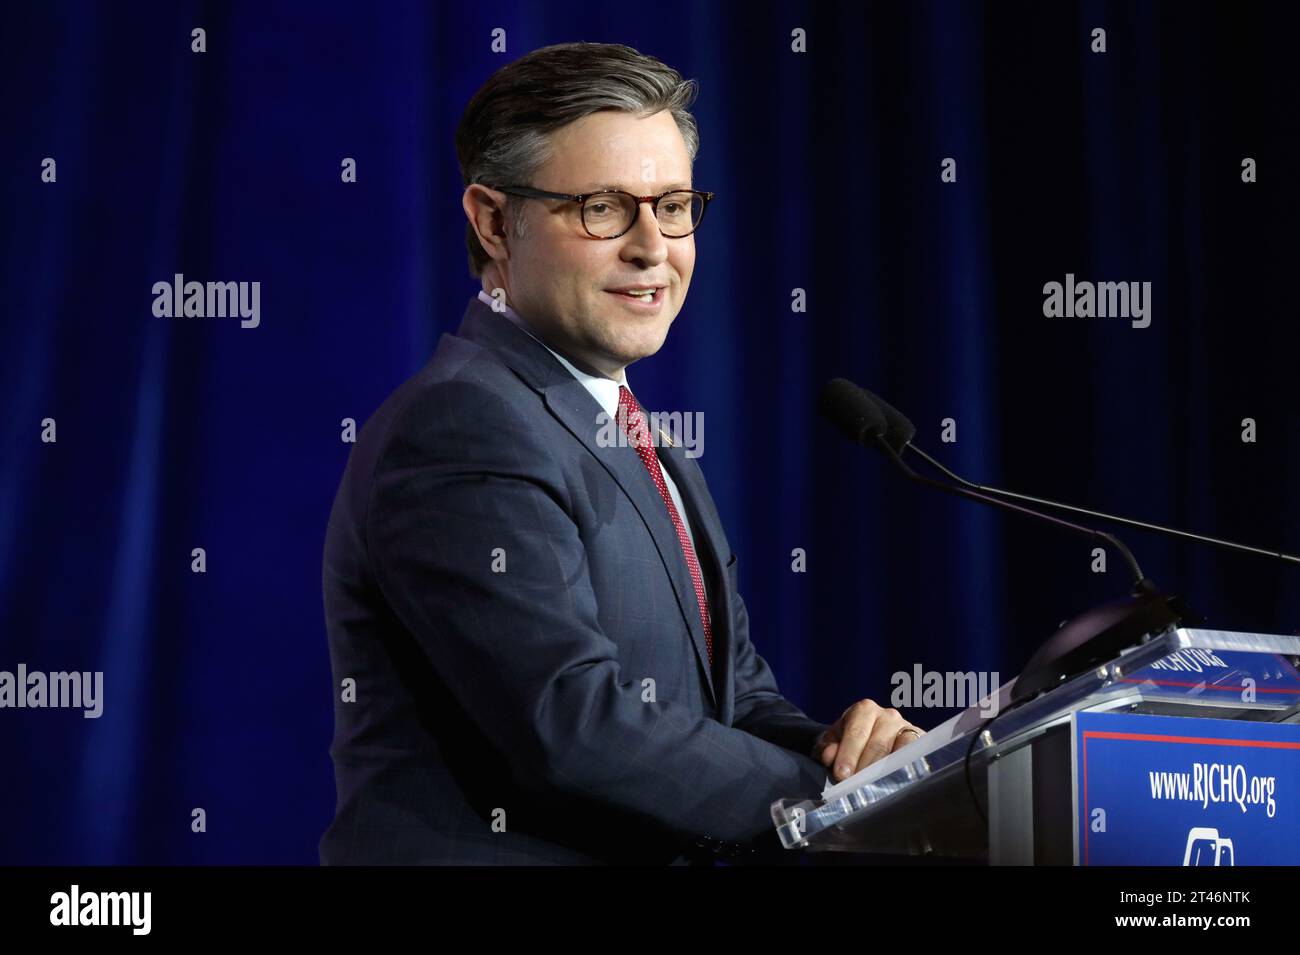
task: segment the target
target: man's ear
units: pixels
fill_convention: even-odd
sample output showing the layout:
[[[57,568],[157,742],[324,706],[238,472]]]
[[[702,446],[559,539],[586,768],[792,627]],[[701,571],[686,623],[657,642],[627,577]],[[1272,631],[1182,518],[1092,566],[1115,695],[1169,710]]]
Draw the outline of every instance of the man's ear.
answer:
[[[510,258],[506,237],[504,203],[505,195],[480,184],[471,184],[465,188],[462,199],[462,205],[484,251],[494,260]]]

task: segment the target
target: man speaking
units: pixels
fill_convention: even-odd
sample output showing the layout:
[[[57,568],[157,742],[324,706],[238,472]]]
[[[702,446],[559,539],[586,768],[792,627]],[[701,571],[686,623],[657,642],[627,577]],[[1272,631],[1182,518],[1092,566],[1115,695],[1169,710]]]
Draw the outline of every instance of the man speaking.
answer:
[[[699,134],[688,110],[697,88],[659,61],[621,45],[574,43],[544,48],[498,70],[471,99],[457,131],[470,268],[484,289],[469,302],[457,334],[442,336],[429,363],[389,397],[359,433],[334,503],[325,544],[323,587],[334,682],[337,814],[319,844],[323,864],[678,863],[702,858],[721,845],[763,849],[775,843],[768,805],[777,798],[821,792],[828,773],[840,780],[921,734],[895,711],[861,700],[829,727],[809,718],[781,695],[769,668],[752,644],[736,564],[700,468],[669,435],[652,434],[625,368],[659,350],[687,295],[695,265],[694,236],[712,197],[692,181]],[[628,440],[599,440],[612,420]]]

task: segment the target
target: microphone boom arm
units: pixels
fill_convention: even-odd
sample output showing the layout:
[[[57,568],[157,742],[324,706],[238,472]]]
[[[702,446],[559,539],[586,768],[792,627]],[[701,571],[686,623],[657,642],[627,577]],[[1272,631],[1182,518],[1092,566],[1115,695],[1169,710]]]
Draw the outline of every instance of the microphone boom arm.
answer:
[[[1068,511],[1141,529],[1148,530],[1215,545],[1242,552],[1277,558],[1300,565],[1300,557],[1283,552],[1264,549],[1142,521],[1109,514],[975,483],[967,480],[954,473],[910,441],[904,445],[904,450],[909,448],[943,474],[968,489]]]
[[[920,475],[907,465],[883,436],[879,435],[874,438],[881,450],[909,479],[945,492],[1010,510],[1048,522],[1079,535],[1108,544],[1121,555],[1134,574],[1135,586],[1140,590],[1153,589],[1131,552],[1124,544],[1111,534],[1075,524],[1065,520],[1025,508],[985,493],[984,487],[974,491],[970,487],[954,486]],[[931,459],[909,442],[904,447],[911,447],[932,463]],[[953,475],[963,486],[972,484]]]

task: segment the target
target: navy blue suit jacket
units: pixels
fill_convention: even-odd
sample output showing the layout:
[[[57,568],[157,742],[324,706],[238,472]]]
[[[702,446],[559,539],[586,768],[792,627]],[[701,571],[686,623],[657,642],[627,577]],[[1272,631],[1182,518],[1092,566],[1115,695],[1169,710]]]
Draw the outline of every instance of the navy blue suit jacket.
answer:
[[[808,753],[824,728],[781,696],[771,671],[750,642],[746,608],[737,590],[736,563],[702,473],[680,446],[657,449],[687,508],[711,604],[715,663],[711,673],[697,600],[677,536],[662,499],[632,446],[600,446],[601,408],[588,391],[538,341],[475,297],[456,335],[443,334],[429,363],[391,395],[362,428],[338,490],[327,530],[323,571],[324,604],[334,681],[336,816],[319,843],[322,863],[668,863],[696,857],[700,845],[768,849],[776,844],[768,806],[776,798],[821,792],[826,772]]]

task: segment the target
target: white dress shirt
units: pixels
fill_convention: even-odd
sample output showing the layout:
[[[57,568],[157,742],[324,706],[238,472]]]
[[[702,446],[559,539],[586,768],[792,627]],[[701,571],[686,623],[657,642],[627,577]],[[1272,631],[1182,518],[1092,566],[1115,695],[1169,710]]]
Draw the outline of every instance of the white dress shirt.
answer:
[[[525,321],[509,306],[503,302],[503,314],[542,345],[583,385],[612,420],[616,420],[619,401],[619,385],[628,387],[625,369],[620,372],[620,381],[590,375],[577,368],[562,355],[552,349],[534,334]],[[656,453],[655,459],[674,505],[682,521],[694,549],[696,545],[688,516],[679,492],[672,478],[659,461]],[[495,300],[485,290],[479,290],[478,298],[493,308]],[[708,599],[707,581],[704,585]],[[699,561],[698,547],[695,553]]]

